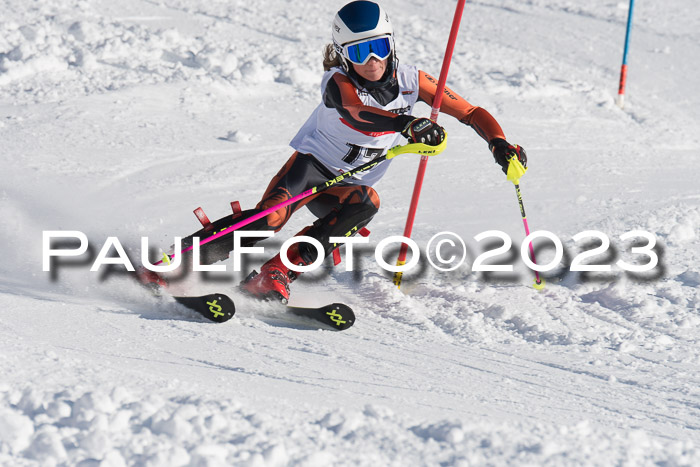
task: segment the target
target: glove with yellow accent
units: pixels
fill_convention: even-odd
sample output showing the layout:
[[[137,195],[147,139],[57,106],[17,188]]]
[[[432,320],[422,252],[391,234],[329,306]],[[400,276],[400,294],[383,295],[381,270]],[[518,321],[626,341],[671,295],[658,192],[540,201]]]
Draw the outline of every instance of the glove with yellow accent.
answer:
[[[401,134],[408,139],[409,143],[422,143],[433,146],[439,145],[445,139],[445,133],[442,127],[428,118],[416,118],[408,123],[405,128],[401,131]]]
[[[527,156],[524,148],[517,145],[512,145],[502,138],[494,138],[489,144],[489,148],[493,155],[496,163],[500,165],[504,173],[508,174],[508,168],[510,160],[514,157],[522,164],[524,168],[527,168]]]

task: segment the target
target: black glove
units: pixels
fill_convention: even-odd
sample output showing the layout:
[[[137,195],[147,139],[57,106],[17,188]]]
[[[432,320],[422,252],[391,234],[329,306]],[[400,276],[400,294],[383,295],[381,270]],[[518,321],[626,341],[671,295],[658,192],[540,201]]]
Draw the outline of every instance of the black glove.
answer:
[[[504,173],[507,173],[510,160],[515,156],[525,169],[527,166],[527,156],[524,148],[517,145],[512,145],[505,140],[500,138],[494,138],[489,144],[489,148],[494,156],[495,162],[501,166]]]
[[[422,143],[433,146],[437,146],[444,140],[445,136],[444,130],[441,126],[427,118],[416,118],[408,123],[405,128],[401,131],[402,135],[407,138],[410,143]]]

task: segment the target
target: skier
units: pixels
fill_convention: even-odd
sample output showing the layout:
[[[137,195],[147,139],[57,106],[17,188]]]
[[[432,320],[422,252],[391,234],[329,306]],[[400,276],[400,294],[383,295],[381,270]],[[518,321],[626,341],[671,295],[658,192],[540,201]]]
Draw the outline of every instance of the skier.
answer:
[[[373,1],[360,0],[348,3],[336,13],[332,26],[332,43],[325,46],[323,63],[325,71],[321,84],[322,100],[290,143],[295,152],[271,181],[256,208],[244,212],[233,222],[230,217],[215,222],[216,231],[280,203],[300,193],[380,156],[400,142],[402,136],[413,142],[437,145],[443,141],[445,135],[442,127],[428,119],[412,116],[413,109],[418,100],[432,105],[437,86],[437,79],[413,66],[399,64],[395,48],[392,25],[386,12]],[[305,205],[318,219],[296,235],[311,236],[322,243],[326,257],[337,247],[329,241],[329,237],[354,235],[370,222],[380,207],[379,197],[373,186],[387,171],[390,161],[384,161],[374,168],[348,179],[344,183],[308,197],[245,226],[245,230],[280,230],[295,212]],[[441,110],[471,127],[487,142],[495,160],[506,173],[510,158],[515,157],[526,167],[527,160],[523,148],[508,143],[499,124],[486,110],[472,105],[447,87]],[[278,254],[262,266],[259,274],[255,270],[240,284],[243,290],[257,298],[281,300],[286,303],[290,296],[289,284],[295,280],[298,274],[286,267]],[[232,248],[231,233],[204,245],[203,260],[209,263],[227,258]],[[300,242],[290,247],[287,255],[290,262],[297,265],[309,265],[317,259],[318,252],[312,244]],[[246,238],[245,247],[261,239]],[[208,236],[201,230],[192,236]]]
[[[338,11],[333,22],[332,36],[333,43],[326,46],[324,56],[325,73],[321,85],[322,101],[292,140],[291,145],[296,151],[270,183],[257,208],[262,210],[273,206],[343,172],[359,166],[384,153],[404,136],[410,141],[436,145],[442,142],[444,135],[442,127],[428,119],[412,116],[413,107],[418,100],[432,105],[438,80],[412,66],[400,65],[395,50],[392,25],[386,12],[375,2],[362,0],[349,3]],[[386,172],[390,161],[386,161],[354,178],[343,186],[335,187],[280,210],[266,218],[266,228],[279,231],[294,212],[305,205],[318,217],[317,221],[297,234],[313,237],[322,243],[327,257],[335,247],[327,240],[333,236],[350,236],[368,224],[379,209],[379,197],[372,187]],[[473,128],[488,144],[496,161],[506,173],[509,159],[514,156],[526,167],[526,152],[520,147],[508,143],[499,124],[486,110],[474,106],[447,88],[441,110]],[[289,298],[289,285],[299,274],[288,269],[277,255],[262,266],[259,275],[254,272],[241,284],[243,289],[254,296],[263,298],[276,297],[285,301]],[[311,244],[299,242],[287,251],[290,262],[299,265],[308,265],[316,260],[317,251]]]

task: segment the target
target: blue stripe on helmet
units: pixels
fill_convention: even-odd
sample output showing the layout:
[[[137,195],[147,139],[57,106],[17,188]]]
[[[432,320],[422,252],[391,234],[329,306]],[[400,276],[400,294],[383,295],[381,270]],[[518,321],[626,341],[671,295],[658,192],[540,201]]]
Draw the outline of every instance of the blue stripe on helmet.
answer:
[[[380,10],[378,5],[369,1],[355,1],[343,7],[338,13],[339,16],[345,24],[353,33],[357,33],[374,29],[378,25]]]

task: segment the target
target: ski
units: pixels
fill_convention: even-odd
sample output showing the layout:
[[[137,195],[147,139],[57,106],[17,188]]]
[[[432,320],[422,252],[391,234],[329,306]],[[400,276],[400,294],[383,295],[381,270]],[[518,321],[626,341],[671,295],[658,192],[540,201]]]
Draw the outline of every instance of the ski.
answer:
[[[355,314],[349,306],[341,303],[335,303],[316,308],[298,307],[286,305],[286,308],[290,313],[312,319],[329,326],[335,330],[341,331],[350,328],[355,323]]]
[[[221,323],[229,320],[235,315],[235,306],[233,300],[225,294],[215,293],[201,296],[171,296],[176,302],[200,314],[211,321]],[[355,317],[353,310],[347,305],[340,303],[333,303],[319,307],[303,307],[284,305],[285,310],[295,315],[311,319],[326,325],[335,330],[341,331],[349,328],[354,325]],[[162,297],[166,284],[159,276],[140,271],[138,276],[139,282],[156,296]]]
[[[218,293],[201,296],[173,296],[176,302],[188,308],[197,312],[206,318],[214,322],[220,323],[225,322],[232,318],[235,313],[235,307],[234,303],[228,296]]]
[[[211,321],[219,323],[226,322],[235,315],[235,304],[227,295],[216,293],[202,296],[172,296],[176,302],[200,314]],[[318,307],[300,307],[285,305],[285,310],[295,315],[311,319],[326,325],[335,330],[341,331],[350,328],[355,323],[355,315],[350,307],[340,302]]]

